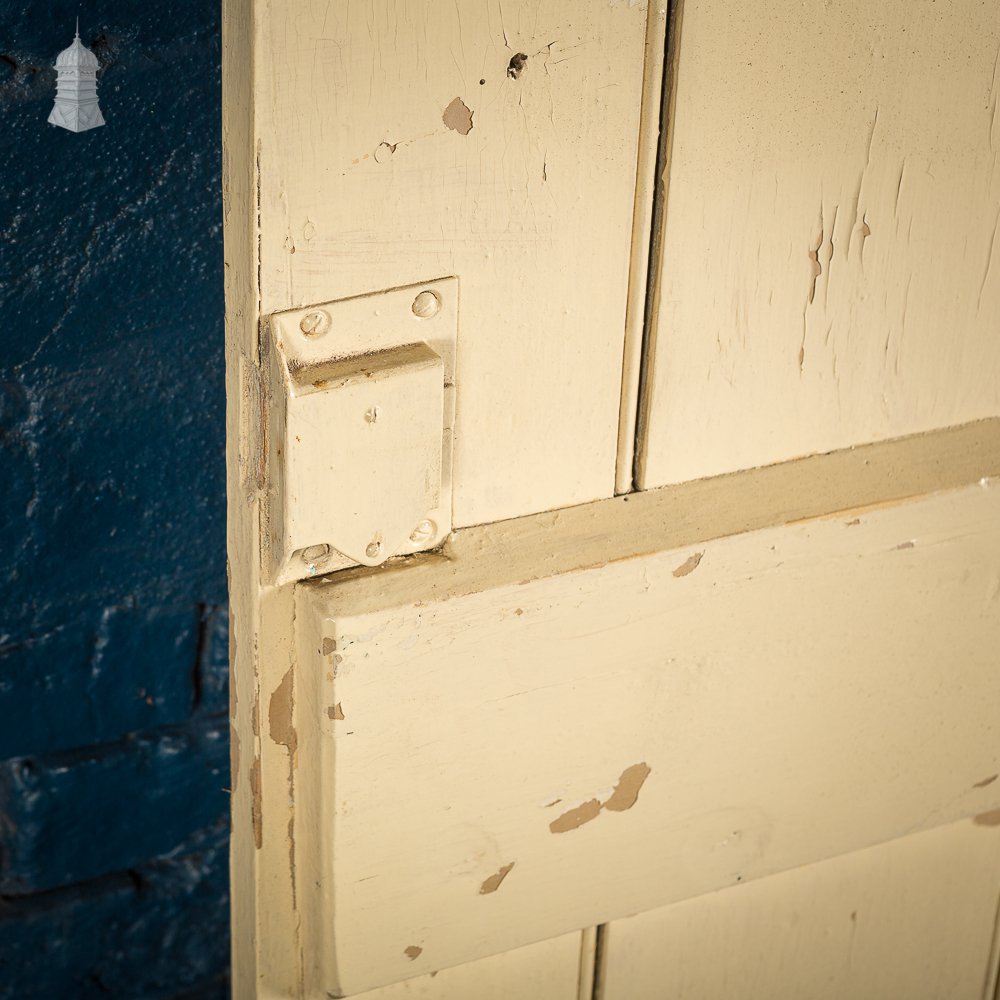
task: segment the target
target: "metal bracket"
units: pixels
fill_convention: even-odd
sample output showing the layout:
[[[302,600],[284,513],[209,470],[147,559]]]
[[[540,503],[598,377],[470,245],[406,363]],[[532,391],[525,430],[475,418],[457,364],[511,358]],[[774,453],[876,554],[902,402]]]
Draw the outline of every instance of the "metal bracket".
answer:
[[[458,300],[458,279],[444,278],[421,284],[273,314],[268,323],[267,347],[269,396],[264,568],[268,578],[279,584],[355,565],[377,566],[390,557],[436,547],[451,530],[451,477]]]

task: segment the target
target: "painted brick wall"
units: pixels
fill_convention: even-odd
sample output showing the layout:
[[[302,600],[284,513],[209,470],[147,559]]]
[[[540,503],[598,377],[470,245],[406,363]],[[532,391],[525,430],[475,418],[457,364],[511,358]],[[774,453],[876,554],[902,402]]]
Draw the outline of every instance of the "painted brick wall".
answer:
[[[225,996],[228,953],[227,837],[228,787],[225,588],[223,322],[220,174],[220,13],[218,0],[0,1],[0,998],[210,998]],[[107,127],[76,135],[45,124],[54,93],[54,55],[71,42],[77,13],[83,40],[100,58],[99,94]]]

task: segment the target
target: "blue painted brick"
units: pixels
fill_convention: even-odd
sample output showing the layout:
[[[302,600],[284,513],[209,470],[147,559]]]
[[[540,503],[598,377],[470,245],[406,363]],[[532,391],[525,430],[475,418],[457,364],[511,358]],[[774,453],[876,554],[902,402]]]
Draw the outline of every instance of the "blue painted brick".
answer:
[[[117,743],[82,751],[7,761],[0,765],[0,892],[7,894],[37,892],[133,867],[148,859],[183,850],[190,838],[225,821],[229,803],[228,719],[213,718],[188,727],[135,735]]]
[[[127,604],[103,609],[91,620],[60,626],[43,635],[0,648],[0,719],[0,758],[32,755],[118,740],[131,731],[185,722],[194,705],[201,615],[197,606],[140,608]]]
[[[0,901],[0,1000],[88,1000],[111,997],[127,1000],[222,1000],[226,995],[225,976],[228,965],[228,870],[225,828],[210,831],[191,845],[191,851],[177,858],[138,867],[133,871],[31,897]]]

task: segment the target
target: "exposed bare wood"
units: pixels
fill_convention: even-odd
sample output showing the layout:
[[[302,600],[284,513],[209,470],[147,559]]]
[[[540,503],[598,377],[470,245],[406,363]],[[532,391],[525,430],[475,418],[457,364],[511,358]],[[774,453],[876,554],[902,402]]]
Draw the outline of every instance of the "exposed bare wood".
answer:
[[[1000,769],[993,724],[1000,687],[994,656],[1000,641],[1000,488],[990,480],[938,494],[605,562],[607,539],[585,539],[555,518],[534,538],[538,551],[573,552],[583,569],[514,581],[480,528],[477,572],[456,576],[447,558],[421,557],[429,566],[404,600],[388,573],[297,586],[296,720],[302,735],[297,794],[310,841],[299,845],[300,892],[311,897],[302,920],[302,946],[311,959],[306,991],[350,992],[604,921],[991,810],[1000,805],[1000,784],[981,781]],[[498,891],[482,895],[483,881],[513,864]],[[676,573],[696,552],[702,557],[689,573]],[[332,721],[326,708],[337,703],[345,718]]]

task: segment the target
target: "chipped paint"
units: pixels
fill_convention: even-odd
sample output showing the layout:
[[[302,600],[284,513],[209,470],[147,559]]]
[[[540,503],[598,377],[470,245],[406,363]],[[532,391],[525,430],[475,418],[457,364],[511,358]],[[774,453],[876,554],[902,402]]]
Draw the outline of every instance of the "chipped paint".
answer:
[[[329,719],[336,721],[341,721],[345,719],[341,703],[339,702],[334,705],[327,708],[327,712]]]
[[[627,811],[635,805],[640,791],[652,769],[643,761],[625,768],[614,788],[582,803],[562,814],[548,826],[553,834],[567,832],[595,819],[604,810],[619,812]],[[606,794],[607,798],[601,803],[601,796]]]
[[[322,641],[321,650],[322,655],[327,656],[333,653],[337,650],[337,640],[333,637],[324,637]]]
[[[271,696],[268,715],[270,736],[274,742],[286,746],[293,759],[297,748],[297,733],[294,726],[294,689],[293,670],[290,666],[280,683]]]
[[[404,949],[404,953],[408,959],[412,961],[419,957],[423,950],[421,946],[411,945]]]
[[[976,815],[973,819],[973,824],[988,827],[995,827],[1000,826],[1000,808],[992,810]]]
[[[445,109],[442,116],[442,120],[446,126],[462,135],[468,135],[473,127],[473,113],[460,97],[456,97]]]
[[[494,874],[483,881],[479,890],[480,895],[490,894],[496,891],[506,878],[516,863],[512,861],[502,867]]]
[[[518,79],[523,71],[528,61],[528,56],[524,53],[520,52],[512,56],[508,64],[507,71],[507,77],[511,79]]]
[[[600,814],[602,806],[599,800],[595,798],[589,800],[574,808],[562,814],[549,824],[550,831],[555,834],[571,831],[594,819]]]
[[[257,849],[262,848],[262,814],[261,791],[261,761],[259,756],[255,756],[250,772],[250,785],[252,800],[251,815],[255,844]]]
[[[676,578],[680,578],[686,576],[694,571],[699,565],[704,555],[704,551],[692,555],[682,564],[675,569],[672,575]]]
[[[625,769],[622,773],[611,796],[604,804],[603,809],[620,812],[628,810],[634,806],[638,798],[639,793],[652,769],[644,762],[640,762]]]

